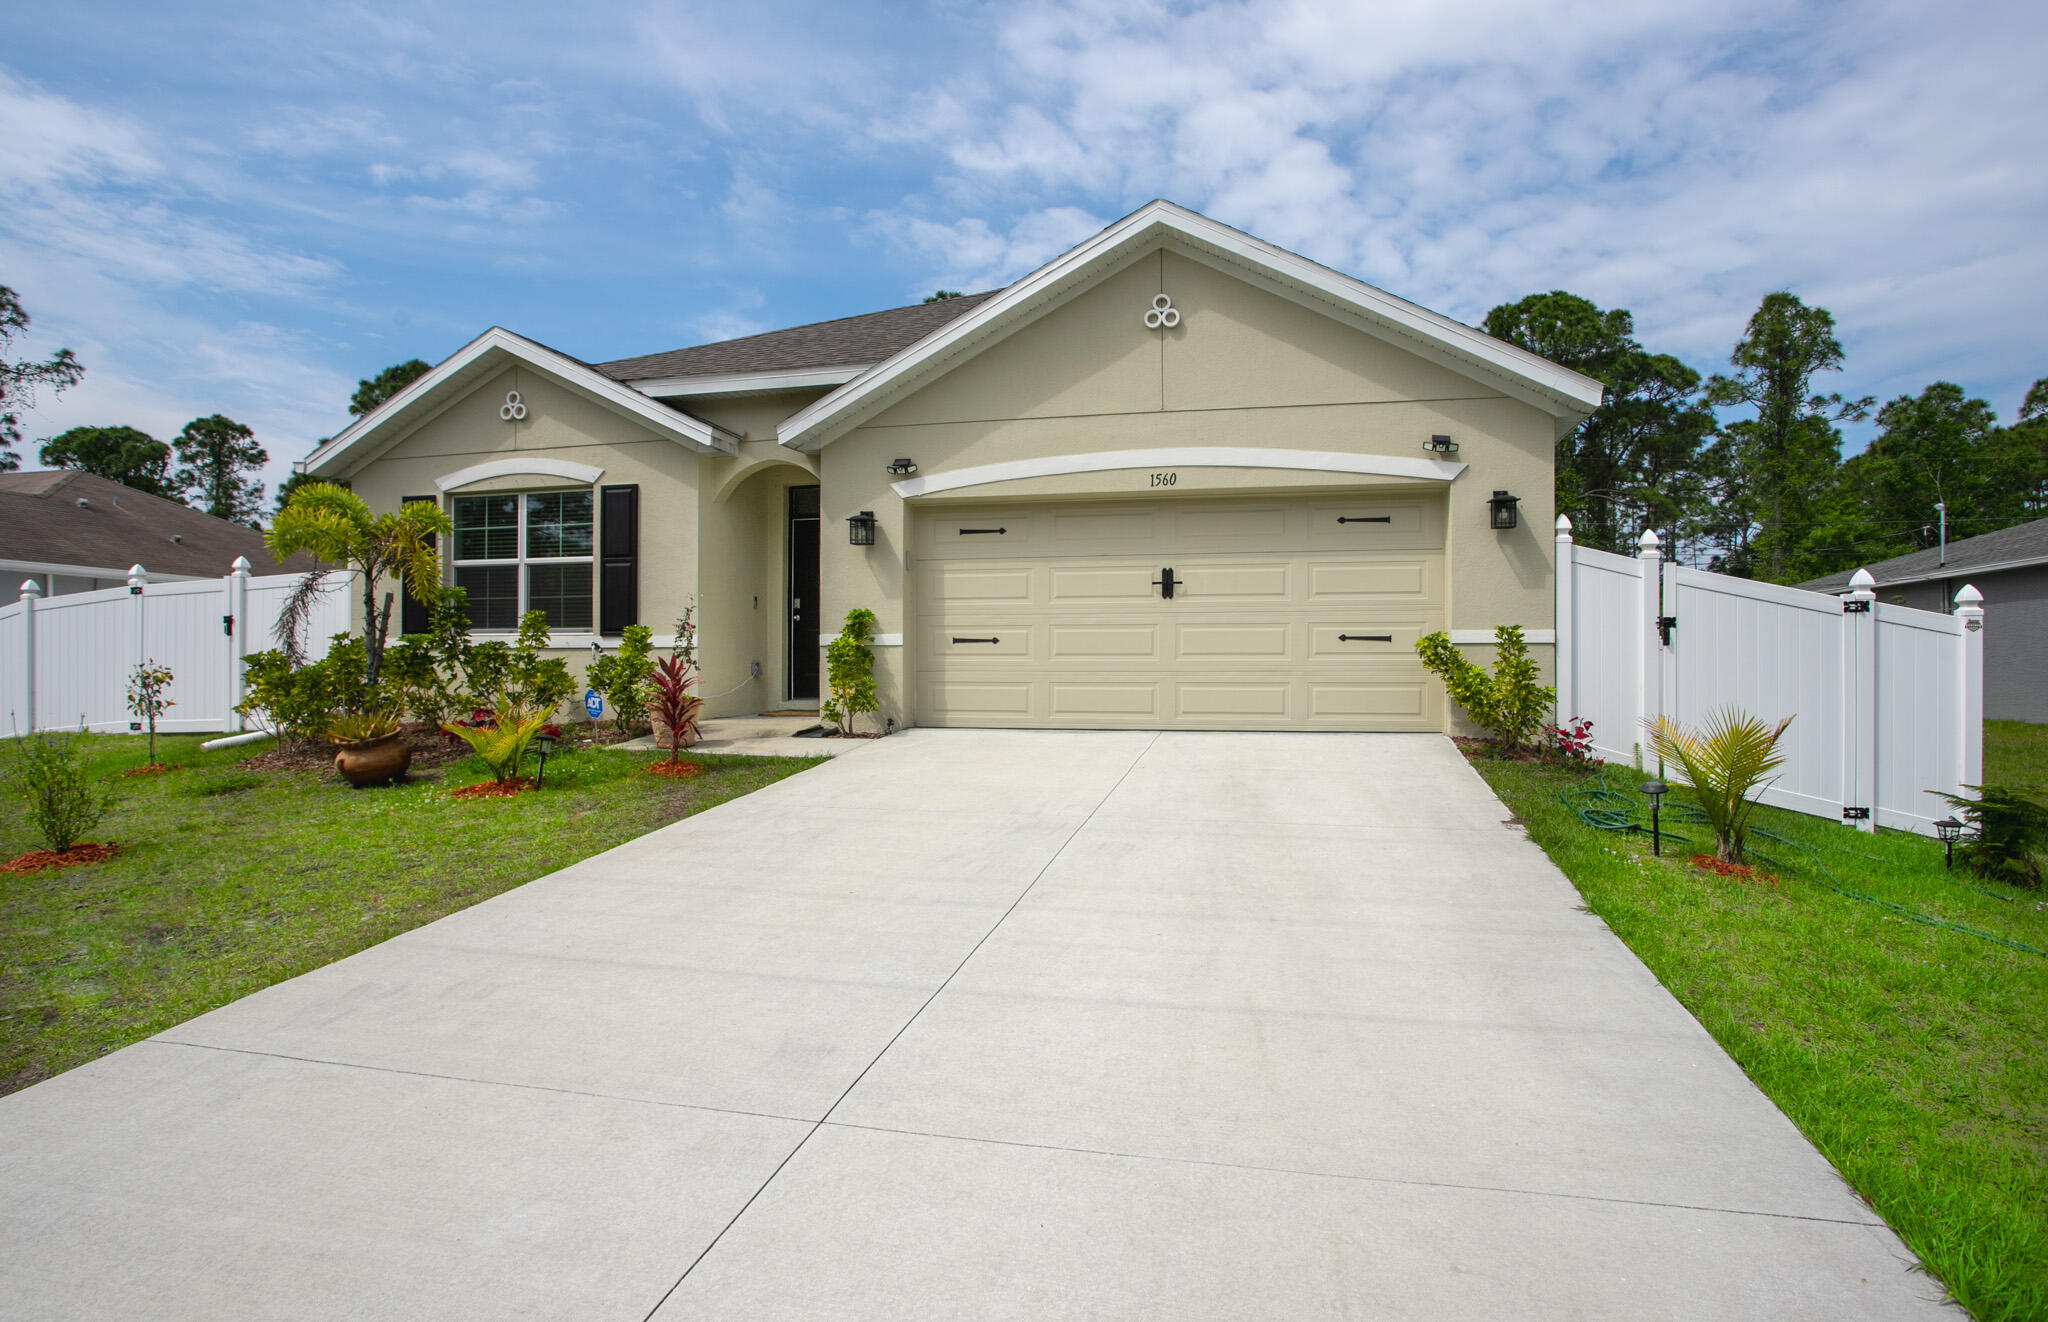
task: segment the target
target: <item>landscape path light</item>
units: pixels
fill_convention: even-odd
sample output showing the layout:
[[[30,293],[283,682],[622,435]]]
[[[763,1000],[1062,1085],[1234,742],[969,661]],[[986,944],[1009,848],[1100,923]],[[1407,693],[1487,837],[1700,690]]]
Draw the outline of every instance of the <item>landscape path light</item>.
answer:
[[[1661,857],[1661,833],[1660,810],[1661,797],[1668,791],[1668,785],[1662,780],[1653,780],[1642,783],[1639,788],[1641,793],[1650,799],[1652,814],[1653,855]]]
[[[1945,848],[1945,869],[1953,870],[1953,846],[1960,839],[1963,829],[1963,823],[1951,815],[1935,821],[1933,825]]]

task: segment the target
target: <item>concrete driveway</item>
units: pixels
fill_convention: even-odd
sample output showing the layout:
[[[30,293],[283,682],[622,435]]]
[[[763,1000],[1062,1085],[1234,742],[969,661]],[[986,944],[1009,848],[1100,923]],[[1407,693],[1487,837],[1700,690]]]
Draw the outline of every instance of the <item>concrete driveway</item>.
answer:
[[[792,1319],[856,1318],[1956,1318],[1907,1251],[1598,920],[1443,739],[1435,737],[918,731],[889,739],[209,1015],[0,1102],[0,1313],[23,1318]]]

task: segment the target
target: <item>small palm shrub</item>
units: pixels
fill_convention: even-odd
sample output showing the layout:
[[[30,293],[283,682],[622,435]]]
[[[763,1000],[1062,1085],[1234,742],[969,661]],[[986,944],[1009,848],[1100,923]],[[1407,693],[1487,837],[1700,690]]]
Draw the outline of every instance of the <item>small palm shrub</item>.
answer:
[[[549,712],[522,707],[501,697],[492,712],[492,724],[480,727],[446,723],[440,728],[466,742],[491,772],[496,781],[502,784],[516,779],[526,749],[548,720]]]
[[[1419,639],[1415,647],[1426,669],[1444,681],[1449,697],[1478,725],[1492,732],[1502,752],[1517,753],[1542,724],[1546,713],[1556,700],[1555,690],[1537,684],[1539,670],[1528,652],[1520,626],[1502,625],[1495,630],[1496,659],[1492,675],[1467,661],[1445,632],[1439,631]]]
[[[367,711],[339,715],[330,722],[325,732],[326,741],[336,745],[367,743],[387,738],[398,733],[401,727],[397,712],[390,709],[375,709]]]
[[[696,742],[699,736],[699,717],[704,700],[687,692],[698,680],[696,672],[681,656],[673,655],[656,663],[651,679],[650,711],[656,726],[670,752],[670,762],[680,763],[682,749]]]
[[[26,800],[26,816],[35,826],[48,850],[60,852],[69,848],[97,825],[112,805],[111,797],[92,788],[70,736],[38,734],[14,740],[8,771],[10,786]]]
[[[1980,875],[2022,887],[2039,888],[2045,883],[2038,855],[2048,851],[2048,807],[2022,796],[2016,789],[1999,786],[1965,786],[1978,792],[1974,800],[1946,794],[1938,795],[1951,804],[1974,830],[1956,852],[1966,867]]]
[[[1793,717],[1786,717],[1773,726],[1731,707],[1710,713],[1703,727],[1697,730],[1663,716],[1645,722],[1651,748],[1661,760],[1677,765],[1715,836],[1717,860],[1741,864],[1749,821],[1756,805],[1749,795],[1786,761],[1776,746]]]
[[[870,648],[877,621],[873,611],[856,607],[847,614],[841,632],[827,648],[827,659],[829,699],[821,705],[821,717],[837,726],[842,734],[851,733],[853,720],[858,714],[877,711],[879,705],[873,674],[873,657]]]

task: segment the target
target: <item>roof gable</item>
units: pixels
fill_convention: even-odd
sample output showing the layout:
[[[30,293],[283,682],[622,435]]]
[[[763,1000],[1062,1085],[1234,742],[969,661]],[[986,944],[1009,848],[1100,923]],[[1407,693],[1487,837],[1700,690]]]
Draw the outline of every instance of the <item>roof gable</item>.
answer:
[[[650,428],[657,434],[704,453],[735,453],[739,439],[709,422],[644,395],[576,359],[504,329],[492,327],[376,409],[352,423],[303,462],[303,471],[322,478],[345,478],[388,450],[410,433],[514,362],[546,374],[566,387]]]
[[[1560,436],[1597,407],[1603,394],[1600,383],[1357,280],[1163,200],[1154,201],[951,320],[783,422],[777,431],[780,443],[803,451],[817,450],[909,393],[1145,254],[1165,245],[1395,344],[1417,356],[1479,380],[1552,416]]]

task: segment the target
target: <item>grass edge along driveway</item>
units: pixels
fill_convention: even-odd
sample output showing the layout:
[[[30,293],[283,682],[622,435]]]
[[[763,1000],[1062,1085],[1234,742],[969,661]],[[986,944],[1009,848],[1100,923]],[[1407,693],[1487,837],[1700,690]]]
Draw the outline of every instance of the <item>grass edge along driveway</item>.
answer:
[[[115,795],[115,807],[85,839],[119,842],[123,853],[108,863],[0,878],[0,1093],[15,1091],[291,977],[304,973],[811,766],[818,759],[705,756],[703,773],[683,782],[647,775],[653,755],[591,749],[549,759],[544,788],[508,799],[452,800],[448,791],[489,777],[473,758],[412,777],[404,785],[353,790],[330,771],[253,771],[241,766],[251,747],[201,752],[202,735],[159,737],[160,757],[180,768],[157,776],[121,776],[146,759],[141,736],[77,736],[91,775]],[[0,860],[42,847],[11,794],[0,817]]]
[[[1653,859],[1649,838],[1595,831],[1557,796],[1586,776],[1585,770],[1479,760],[1474,765],[1599,916],[1702,1024],[1979,1322],[2048,1318],[2048,1059],[2040,1049],[2048,1022],[2048,960],[1828,891],[1798,866],[1777,870],[1776,885],[1713,875],[1686,865],[1682,844]],[[1830,821],[1762,808],[1755,824],[1809,844],[1843,885],[1914,911],[2048,949],[2048,896],[1945,872],[1939,843],[1903,833],[1862,834]],[[1796,853],[1758,840],[1753,848],[1789,861]],[[1670,823],[1679,832],[1712,845],[1703,827]],[[1633,786],[1642,776],[1616,766],[1616,786]]]

